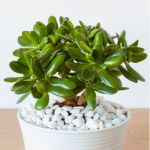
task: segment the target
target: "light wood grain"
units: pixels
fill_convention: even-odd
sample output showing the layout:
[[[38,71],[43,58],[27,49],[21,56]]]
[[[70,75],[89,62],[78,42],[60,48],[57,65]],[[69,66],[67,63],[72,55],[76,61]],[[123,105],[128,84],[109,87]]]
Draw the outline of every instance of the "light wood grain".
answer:
[[[131,120],[126,138],[124,149],[125,150],[149,150],[149,110],[147,109],[132,109],[131,111],[132,115],[132,119]],[[0,150],[24,150],[23,143],[19,127],[18,122],[16,116],[16,110],[14,109],[1,109],[0,112]]]

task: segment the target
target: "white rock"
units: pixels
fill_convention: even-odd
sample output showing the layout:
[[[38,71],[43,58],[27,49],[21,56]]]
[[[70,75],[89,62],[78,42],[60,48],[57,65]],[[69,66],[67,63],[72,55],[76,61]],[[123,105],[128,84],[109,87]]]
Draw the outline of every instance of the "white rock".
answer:
[[[89,108],[87,107],[85,107],[84,110],[83,110],[79,113],[84,114],[89,111]]]
[[[68,124],[65,124],[62,128],[63,130],[67,130],[68,128]]]
[[[38,116],[41,118],[43,118],[45,114],[45,111],[43,110],[36,110],[37,117]]]
[[[49,108],[45,110],[45,112],[48,116],[49,115],[53,113],[53,110]]]
[[[74,130],[75,128],[73,124],[72,123],[68,125],[68,130]]]
[[[99,124],[99,129],[104,129],[104,125],[103,122],[100,121]]]
[[[107,120],[107,119],[106,115],[102,115],[100,118],[101,121]]]
[[[121,119],[120,118],[116,118],[112,120],[112,123],[115,125],[117,125],[121,123]]]
[[[86,124],[86,126],[90,129],[98,129],[99,127],[99,125],[97,121],[92,119],[89,119]]]
[[[35,110],[32,104],[27,104],[26,106],[25,104],[25,109],[31,114],[35,114]]]
[[[99,106],[95,108],[97,109],[93,110],[98,114],[103,114],[104,112],[104,108],[101,106]]]
[[[105,108],[107,112],[115,112],[115,108],[108,102],[104,100],[105,101],[101,101],[100,104]]]
[[[57,129],[59,129],[59,130],[63,128],[64,124],[64,122],[65,121],[61,120],[57,122]]]
[[[122,121],[126,120],[126,115],[122,114],[118,116]]]
[[[25,119],[25,121],[33,123],[32,122],[32,117],[31,116],[27,116]]]
[[[89,111],[85,113],[85,116],[88,117],[93,117],[94,115],[94,111]]]
[[[105,128],[111,128],[112,127],[112,123],[108,122],[110,123],[106,123],[104,124]]]
[[[55,115],[52,117],[52,121],[60,121],[62,118],[62,116],[60,115]]]
[[[77,130],[83,131],[87,131],[88,129],[89,128],[85,125],[82,125],[84,126],[80,126],[82,127]]]
[[[69,123],[68,124],[72,123],[72,122],[75,118],[75,116],[73,115],[71,115],[65,118],[65,123]]]
[[[50,108],[51,110],[55,110],[60,106],[57,105],[55,105]]]
[[[95,120],[99,120],[100,116],[99,114],[95,114],[93,119]]]
[[[49,117],[45,117],[42,119],[43,125],[47,126],[48,122],[49,124],[50,118]]]
[[[116,109],[116,115],[118,115],[118,116],[123,114],[124,112],[124,110],[120,109]]]
[[[74,109],[70,110],[70,113],[73,114],[79,114],[81,110],[76,108],[72,108]]]
[[[70,106],[64,106],[61,108],[65,111],[69,111],[73,108]]]
[[[63,110],[61,113],[62,117],[65,118],[70,114],[68,112]]]
[[[52,121],[48,123],[47,126],[48,127],[52,129],[55,129],[57,125],[57,123],[53,121]]]
[[[80,126],[84,125],[85,120],[84,119],[83,117],[79,117],[72,121],[72,123],[77,127],[82,127]]]
[[[20,115],[24,118],[28,116],[29,114],[27,110],[25,109],[23,109],[20,114],[22,114]]]
[[[60,115],[62,111],[62,108],[58,107],[58,109],[57,107],[54,114],[56,115]]]
[[[37,118],[36,120],[36,124],[39,125],[43,124],[42,123],[42,122],[41,118]]]

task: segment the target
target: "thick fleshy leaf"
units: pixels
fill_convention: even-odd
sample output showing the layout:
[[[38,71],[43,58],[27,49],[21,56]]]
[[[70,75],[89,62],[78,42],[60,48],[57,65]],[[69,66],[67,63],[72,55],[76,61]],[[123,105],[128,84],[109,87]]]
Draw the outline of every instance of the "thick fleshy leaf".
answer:
[[[119,49],[119,45],[115,44],[111,44],[107,46],[106,46],[104,50],[105,55],[110,54],[114,51],[114,50]]]
[[[111,57],[107,57],[104,63],[104,65],[105,65],[109,68],[113,68],[117,67],[123,62],[123,58],[120,56],[109,56]]]
[[[86,98],[88,106],[91,110],[94,110],[96,107],[96,95],[94,91],[91,87],[87,87],[86,90]]]
[[[133,53],[141,53],[145,50],[144,49],[139,47],[133,46],[131,46],[127,48],[127,51]]]
[[[45,80],[41,80],[37,82],[36,85],[36,89],[41,93],[47,92],[49,89],[49,85],[47,81]]]
[[[81,52],[79,48],[72,47],[68,47],[67,50],[68,54],[73,58],[77,60],[86,61],[87,61],[87,58],[85,54]]]
[[[122,86],[121,80],[112,74],[107,70],[100,70],[99,73],[100,79],[107,85],[111,87],[117,88],[117,89]]]
[[[23,64],[18,61],[12,61],[12,63],[11,61],[9,65],[11,69],[15,72],[23,74],[28,74],[29,72],[28,67],[27,67]]]
[[[58,24],[55,16],[50,16],[48,20],[48,23],[53,23],[54,25],[54,27],[52,27],[56,30],[58,28]]]
[[[123,47],[127,47],[126,35],[126,31],[122,31],[122,32],[119,37],[118,40],[118,45],[122,45]]]
[[[25,61],[30,70],[31,72],[32,70],[32,59],[28,52],[24,51],[23,54]]]
[[[13,91],[17,94],[22,94],[27,92],[30,91],[31,87],[32,87],[33,83],[32,81],[20,81],[18,82],[17,82],[13,85],[12,90]]]
[[[134,63],[137,63],[144,60],[145,58],[146,60],[147,54],[146,53],[142,53],[134,54],[136,53],[131,53],[130,56],[130,61]]]
[[[18,99],[17,104],[18,104],[25,100],[29,95],[30,93],[29,92],[24,94]]]
[[[96,74],[96,70],[95,69],[92,65],[89,65],[87,66],[81,70],[77,73],[77,77],[80,78],[78,79],[84,82],[93,82],[95,78]]]
[[[38,59],[39,58],[33,58],[32,63],[32,69],[35,75],[39,78],[43,78],[45,75],[44,71]]]
[[[41,98],[42,97],[42,93],[39,92],[36,88],[37,87],[32,87],[31,89],[31,93],[34,98]]]
[[[68,79],[64,78],[55,78],[57,77],[53,78],[50,79],[50,83],[51,85],[61,87],[68,90],[72,90],[76,88],[76,83]]]
[[[36,104],[35,105],[35,109],[37,110],[41,110],[47,107],[47,106],[49,102],[49,97],[48,93],[44,93],[41,99],[37,100]]]
[[[20,49],[15,49],[17,50],[13,51],[13,55],[17,57],[22,57],[23,56],[23,52],[26,51],[30,50],[27,48],[18,48]]]
[[[123,75],[125,77],[129,80],[135,83],[139,82],[138,81],[136,78],[131,75],[129,71],[126,70],[123,66],[119,66],[120,71]]]
[[[73,91],[65,89],[61,87],[55,86],[51,86],[49,92],[53,94],[64,98],[69,98],[67,99],[74,97],[75,96],[73,92]]]
[[[42,39],[45,35],[46,37],[47,32],[46,34],[47,30],[46,32],[46,26],[41,22],[36,22],[36,23],[33,28],[34,31],[38,34],[39,38],[40,39]]]
[[[87,28],[83,22],[81,21],[79,21],[80,24],[85,35],[87,36],[88,35]]]
[[[6,82],[15,82],[22,77],[8,77],[3,80]]]
[[[132,46],[136,46],[137,48],[139,41],[140,40],[136,40],[136,41],[129,45],[129,47]]]
[[[22,36],[18,37],[18,43],[22,46],[33,47],[38,45],[39,43],[39,38],[37,34],[33,31],[29,32],[30,31],[23,31],[22,34]]]
[[[132,76],[138,80],[143,81],[144,83],[145,79],[135,70],[126,62],[125,64],[127,69]]]
[[[98,92],[104,94],[113,94],[117,92],[117,89],[109,86],[102,82],[98,81],[99,82],[96,82],[92,84],[91,85],[92,88]]]

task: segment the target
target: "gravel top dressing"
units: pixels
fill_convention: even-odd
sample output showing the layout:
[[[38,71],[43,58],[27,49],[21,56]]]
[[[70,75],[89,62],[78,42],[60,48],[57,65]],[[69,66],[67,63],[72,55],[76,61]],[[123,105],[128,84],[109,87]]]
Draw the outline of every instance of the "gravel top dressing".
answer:
[[[36,110],[35,109],[33,104],[29,104],[22,107],[20,113],[22,118],[29,123],[37,126],[42,127],[48,128],[56,130],[61,130],[80,131],[95,130],[99,129],[110,128],[113,126],[119,125],[121,122],[125,121],[127,117],[126,114],[126,110],[120,106],[118,105],[114,105],[105,100],[104,101],[102,97],[98,97],[97,100],[97,106],[95,110],[91,111],[88,107],[84,107],[80,106],[74,107],[66,106],[60,107],[57,105],[52,105],[54,104],[54,100],[52,101],[46,109],[40,111]]]

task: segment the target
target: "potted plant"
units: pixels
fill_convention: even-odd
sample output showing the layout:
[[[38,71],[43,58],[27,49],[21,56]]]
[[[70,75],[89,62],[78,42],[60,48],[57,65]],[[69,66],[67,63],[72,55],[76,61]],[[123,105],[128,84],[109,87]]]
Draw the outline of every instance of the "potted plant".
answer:
[[[122,86],[122,81],[118,78],[122,75],[132,82],[145,81],[143,77],[131,67],[130,62],[137,63],[144,60],[147,55],[144,51],[144,49],[138,46],[138,40],[129,45],[126,40],[126,32],[124,31],[120,34],[116,33],[116,36],[110,36],[107,31],[102,28],[100,24],[87,26],[81,20],[79,25],[75,26],[68,18],[59,17],[60,24],[58,25],[56,18],[52,15],[48,20],[48,25],[41,22],[36,22],[32,31],[23,31],[21,36],[18,37],[18,42],[22,47],[14,51],[12,54],[18,58],[14,61],[10,61],[10,68],[15,72],[21,74],[19,77],[9,77],[4,80],[7,82],[13,82],[12,91],[21,96],[17,102],[18,103],[22,102],[29,94],[35,99],[34,103],[25,106],[18,111],[18,117],[22,131],[26,150],[100,150],[120,150],[122,147],[127,126],[130,119],[130,113],[127,109],[120,105],[115,103],[103,100],[102,97],[96,96],[96,92],[103,94],[114,94],[122,90],[126,90],[129,88]]]

